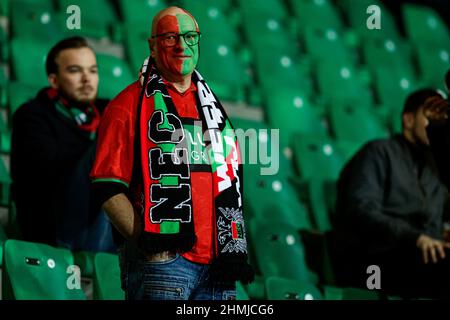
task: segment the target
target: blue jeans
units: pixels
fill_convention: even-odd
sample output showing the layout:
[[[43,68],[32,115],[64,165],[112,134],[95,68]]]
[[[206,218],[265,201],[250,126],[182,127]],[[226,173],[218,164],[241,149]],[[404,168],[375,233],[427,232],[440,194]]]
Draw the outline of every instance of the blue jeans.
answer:
[[[151,262],[147,260],[141,255],[131,252],[127,249],[125,244],[125,248],[119,250],[122,284],[127,300],[236,300],[236,292],[235,283],[216,283],[211,280],[209,274],[209,265],[195,263],[188,260],[178,254],[166,261],[160,262]]]

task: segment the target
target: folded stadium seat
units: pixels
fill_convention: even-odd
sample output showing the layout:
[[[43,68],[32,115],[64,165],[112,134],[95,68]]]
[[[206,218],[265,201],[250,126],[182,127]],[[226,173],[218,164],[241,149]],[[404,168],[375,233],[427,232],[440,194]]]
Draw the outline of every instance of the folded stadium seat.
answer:
[[[356,70],[350,63],[335,63],[331,61],[322,61],[317,67],[317,82],[319,90],[326,101],[325,103],[329,108],[333,108],[333,106],[336,102],[354,100],[358,103],[360,108],[369,108],[373,106],[373,95],[367,82],[362,77],[362,73]]]
[[[121,288],[121,284],[119,263],[118,256],[113,254],[103,253],[96,253],[94,260],[94,300],[124,300],[125,296],[124,292]]]
[[[361,147],[359,143],[356,143],[352,141],[341,140],[337,140],[334,144],[337,152],[343,160],[344,163],[347,163],[356,153],[360,148]]]
[[[295,33],[290,30],[289,19],[285,18],[280,18],[270,13],[260,13],[256,12],[247,16],[246,17],[245,22],[242,26],[247,41],[253,51],[267,51],[267,47],[276,47],[278,51],[283,51],[287,54],[294,56],[299,53],[299,44],[296,38]]]
[[[318,136],[302,134],[296,134],[293,144],[294,162],[300,178],[294,181],[297,192],[303,202],[307,204],[312,214],[314,229],[320,232],[325,232],[332,229],[331,215],[334,209],[334,200],[336,195],[335,183],[344,164],[342,155],[338,153],[336,147],[330,138]]]
[[[444,81],[446,72],[450,69],[450,46],[449,42],[443,42],[442,44],[433,46],[434,45],[424,45],[416,46],[416,54],[420,72],[420,78],[424,86],[430,86],[444,90]]]
[[[334,143],[330,138],[321,136],[302,134],[297,134],[293,142],[294,162],[302,180],[307,181],[313,179],[336,181],[341,170],[344,164],[342,157],[336,150]]]
[[[307,208],[303,204],[298,197],[295,190],[286,179],[278,176],[264,176],[244,168],[244,195],[245,193],[244,201],[246,205],[246,216],[253,219],[260,219],[264,221],[270,221],[274,220],[284,222],[297,230],[302,229],[312,229],[312,225]]]
[[[144,23],[130,23],[124,24],[123,28],[124,36],[124,43],[128,61],[130,62],[131,71],[135,74],[138,74],[139,70],[140,70],[145,59],[150,55],[150,51],[148,41],[151,31],[151,21]]]
[[[114,56],[103,54],[97,54],[97,60],[99,76],[99,89],[98,96],[101,98],[106,98],[113,99],[115,96],[129,85],[138,80],[138,72],[132,73],[126,61]]]
[[[351,49],[347,47],[342,39],[338,29],[331,28],[325,29],[326,28],[307,27],[304,31],[304,35],[305,49],[319,65],[322,61],[326,61],[330,63],[341,64],[347,63],[354,66],[356,59],[356,54]]]
[[[256,258],[258,267],[264,277],[267,278],[272,276],[283,277],[310,283],[317,283],[319,277],[314,272],[310,270],[306,263],[305,251],[297,230],[288,224],[275,220],[271,220],[251,219],[249,231],[251,239],[251,250],[253,250]]]
[[[377,290],[366,290],[358,288],[346,287],[344,288],[340,287],[328,286],[324,286],[324,299],[327,300],[380,300],[381,296]]]
[[[48,85],[48,83],[45,68],[45,61],[49,48],[47,45],[37,41],[31,41],[30,39],[16,38],[11,39],[11,46],[12,54],[11,56],[12,70],[15,80],[25,84],[39,87]]]
[[[401,114],[406,97],[414,90],[418,88],[418,84],[417,81],[409,69],[399,69],[395,67],[386,67],[381,65],[373,70],[375,91],[378,98],[379,103],[389,118],[389,121],[391,132],[399,133],[401,128]]]
[[[5,154],[9,154],[11,150],[11,131],[8,129],[0,131],[0,153]]]
[[[372,111],[362,108],[358,104],[350,103],[337,103],[331,108],[329,113],[332,132],[337,140],[343,140],[352,141],[361,145],[373,139],[385,138],[389,136],[389,131],[382,124]]]
[[[55,43],[65,37],[66,23],[66,18],[63,14],[58,14],[53,7],[51,2],[49,1],[17,0],[19,1],[11,1],[11,29],[13,38],[20,38],[31,39],[36,42],[43,42],[47,43],[48,48]]]
[[[276,130],[272,130],[268,125],[263,122],[249,120],[233,117],[231,120],[232,124],[235,129],[238,140],[241,153],[241,157],[244,164],[244,172],[250,173],[254,176],[265,175],[274,175],[283,180],[288,180],[296,176],[291,159],[292,157],[292,151],[288,149],[282,149],[277,139]]]
[[[321,292],[318,287],[311,283],[288,278],[278,277],[270,277],[266,279],[266,283],[267,299],[270,300],[322,300],[323,296]]]
[[[12,117],[15,111],[24,103],[32,99],[37,95],[39,90],[45,86],[49,86],[48,82],[41,85],[33,85],[22,83],[15,81],[9,82],[8,89],[9,101],[8,105],[9,109],[9,121],[12,122]]]
[[[74,262],[72,254],[69,250],[59,248],[55,248],[47,245],[16,240],[6,240],[4,248],[4,255],[3,292],[5,299],[30,300],[85,300],[85,296],[81,288],[78,288],[77,273],[73,271]]]
[[[447,26],[440,15],[433,9],[429,7],[411,4],[404,4],[402,7],[402,12],[405,28],[409,39],[418,46],[426,44],[444,45],[450,43],[450,34]]]
[[[301,36],[304,32],[305,28],[322,28],[338,30],[342,30],[344,25],[342,19],[338,10],[330,0],[290,0],[289,2],[293,10],[294,15],[296,18],[298,29]]]
[[[242,284],[241,282],[236,282],[236,300],[250,300],[250,298],[248,294],[246,289],[245,288]]]
[[[0,24],[0,62],[8,61],[9,59],[9,46],[8,35],[6,30],[6,26]]]
[[[228,17],[229,9],[225,1],[219,1],[211,0],[207,1],[185,0],[181,2],[181,7],[189,11],[195,18],[203,35],[209,37],[207,38],[219,37],[221,41],[226,43],[234,48],[238,45],[242,44],[239,33],[235,29]]]
[[[379,38],[377,37],[396,39],[400,38],[400,33],[394,17],[390,11],[386,9],[381,0],[360,0],[356,1],[352,0],[341,0],[336,2],[341,9],[341,12],[345,15],[350,27],[350,33],[355,33],[358,43],[361,39],[374,38]],[[379,6],[381,13],[381,29],[369,29],[367,26],[367,20],[372,14],[367,13],[367,9],[373,5]]]
[[[143,24],[150,27],[152,20],[156,13],[163,9],[167,8],[167,1],[163,0],[118,0],[119,9],[122,16],[125,24]],[[150,35],[150,28],[147,30]]]
[[[239,4],[240,9],[243,15],[243,20],[246,22],[247,17],[257,14],[269,14],[276,18],[283,19],[288,16],[288,12],[286,6],[284,5],[284,1],[280,0],[268,0],[264,1],[254,0],[247,0],[245,1],[240,1]]]
[[[8,206],[9,204],[9,196],[11,180],[10,175],[6,166],[3,159],[0,158],[0,205],[3,206]]]
[[[10,7],[10,1],[8,0],[0,0],[0,15],[7,16],[9,15],[9,9],[10,11],[9,5]]]
[[[0,223],[0,268],[2,267],[3,263],[3,251],[4,243],[8,238],[5,231],[3,226]]]
[[[387,68],[392,67],[404,70],[413,74],[412,49],[409,43],[401,39],[395,39],[387,37],[379,37],[377,38],[368,38],[363,41],[362,46],[362,50],[364,61],[367,65],[369,69],[373,71],[377,70],[381,67]]]
[[[0,66],[0,108],[4,108],[7,104],[7,93],[8,81],[9,81],[8,77],[6,73],[6,68],[1,65]]]
[[[312,105],[307,96],[300,91],[293,88],[285,87],[267,93],[264,97],[265,113],[268,122],[271,128],[280,129],[280,138],[282,146],[289,146],[294,133],[307,133],[321,135],[327,135],[327,125],[320,115],[320,111],[318,107]]]
[[[276,47],[273,47],[269,50],[261,50],[254,52],[255,58],[255,64],[256,74],[263,92],[269,93],[277,90],[281,90],[287,86],[291,88],[296,88],[305,94],[310,97],[313,91],[313,85],[310,77],[305,72],[296,56],[291,55],[285,51]]]
[[[80,268],[82,278],[83,277],[89,278],[93,278],[94,272],[94,262],[95,252],[85,251],[75,251],[74,253],[73,251],[74,260],[75,264],[79,266]]]
[[[114,38],[113,32],[115,27],[117,27],[119,21],[111,3],[106,0],[97,0],[93,1],[87,0],[57,0],[58,7],[61,13],[65,14],[67,18],[71,13],[67,14],[66,11],[71,5],[76,5],[80,8],[81,16],[81,29],[68,30],[68,34],[79,35],[100,39],[107,39]]]
[[[205,35],[201,41],[201,54],[197,68],[213,91],[223,101],[240,102],[245,102],[245,89],[250,83],[250,78],[244,69],[235,53],[234,49],[217,37]]]

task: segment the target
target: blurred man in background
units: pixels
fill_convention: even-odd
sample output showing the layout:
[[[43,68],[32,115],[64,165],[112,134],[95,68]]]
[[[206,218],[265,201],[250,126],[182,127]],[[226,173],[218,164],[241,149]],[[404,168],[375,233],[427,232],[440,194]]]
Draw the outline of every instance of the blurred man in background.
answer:
[[[110,227],[105,214],[91,208],[89,196],[89,172],[94,152],[94,143],[101,113],[106,105],[107,101],[96,99],[99,80],[95,55],[84,38],[73,37],[62,40],[53,47],[47,56],[46,69],[50,86],[41,90],[34,99],[21,106],[15,113],[13,117],[12,150],[11,154],[12,198],[16,207],[18,224],[24,240],[44,243],[55,246],[63,246],[73,250],[111,250],[113,245]]]
[[[440,179],[435,160],[430,149],[430,141],[426,130],[429,124],[431,114],[435,114],[445,100],[437,91],[430,89],[415,91],[407,98],[402,115],[403,133],[387,140],[379,140],[368,143],[352,159],[343,170],[338,182],[337,213],[336,225],[332,250],[336,268],[337,278],[342,285],[365,287],[369,274],[365,273],[370,264],[379,266],[381,273],[381,289],[389,293],[433,297],[450,297],[450,243],[443,241],[443,222],[448,200],[448,191]]]

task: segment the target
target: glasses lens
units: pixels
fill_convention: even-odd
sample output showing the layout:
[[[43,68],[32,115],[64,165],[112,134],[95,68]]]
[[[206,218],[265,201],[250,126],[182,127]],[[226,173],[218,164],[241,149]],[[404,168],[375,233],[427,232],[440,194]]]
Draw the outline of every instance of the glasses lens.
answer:
[[[197,44],[199,40],[199,34],[196,32],[189,32],[185,34],[184,37],[185,42],[189,45],[192,46]]]
[[[178,35],[175,33],[168,33],[163,36],[163,40],[166,46],[175,46],[178,41]]]

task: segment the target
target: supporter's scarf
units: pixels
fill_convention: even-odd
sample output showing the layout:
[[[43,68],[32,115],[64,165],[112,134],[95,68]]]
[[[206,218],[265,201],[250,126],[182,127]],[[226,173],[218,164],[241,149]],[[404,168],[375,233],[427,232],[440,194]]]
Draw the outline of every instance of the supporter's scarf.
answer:
[[[100,114],[97,108],[93,103],[85,104],[81,104],[75,105],[65,98],[59,94],[58,90],[52,88],[48,88],[46,92],[48,97],[55,105],[56,109],[66,117],[74,120],[76,124],[79,129],[86,132],[90,134],[91,138],[94,138],[100,121]]]
[[[140,246],[148,253],[167,251],[187,252],[192,248],[196,240],[194,228],[195,210],[192,203],[192,194],[190,176],[190,170],[195,164],[190,165],[183,124],[163,81],[151,61],[149,66],[141,78],[142,87],[137,114],[136,146],[140,147],[141,172],[143,179],[143,206],[144,229],[139,240]],[[253,270],[247,262],[247,247],[242,210],[243,206],[242,167],[237,139],[233,129],[220,103],[198,72],[194,71],[191,79],[197,87],[197,108],[200,115],[209,162],[209,166],[213,177],[213,218],[215,222],[215,230],[214,259],[211,266],[211,275],[215,281],[240,281],[247,283],[253,280]]]

